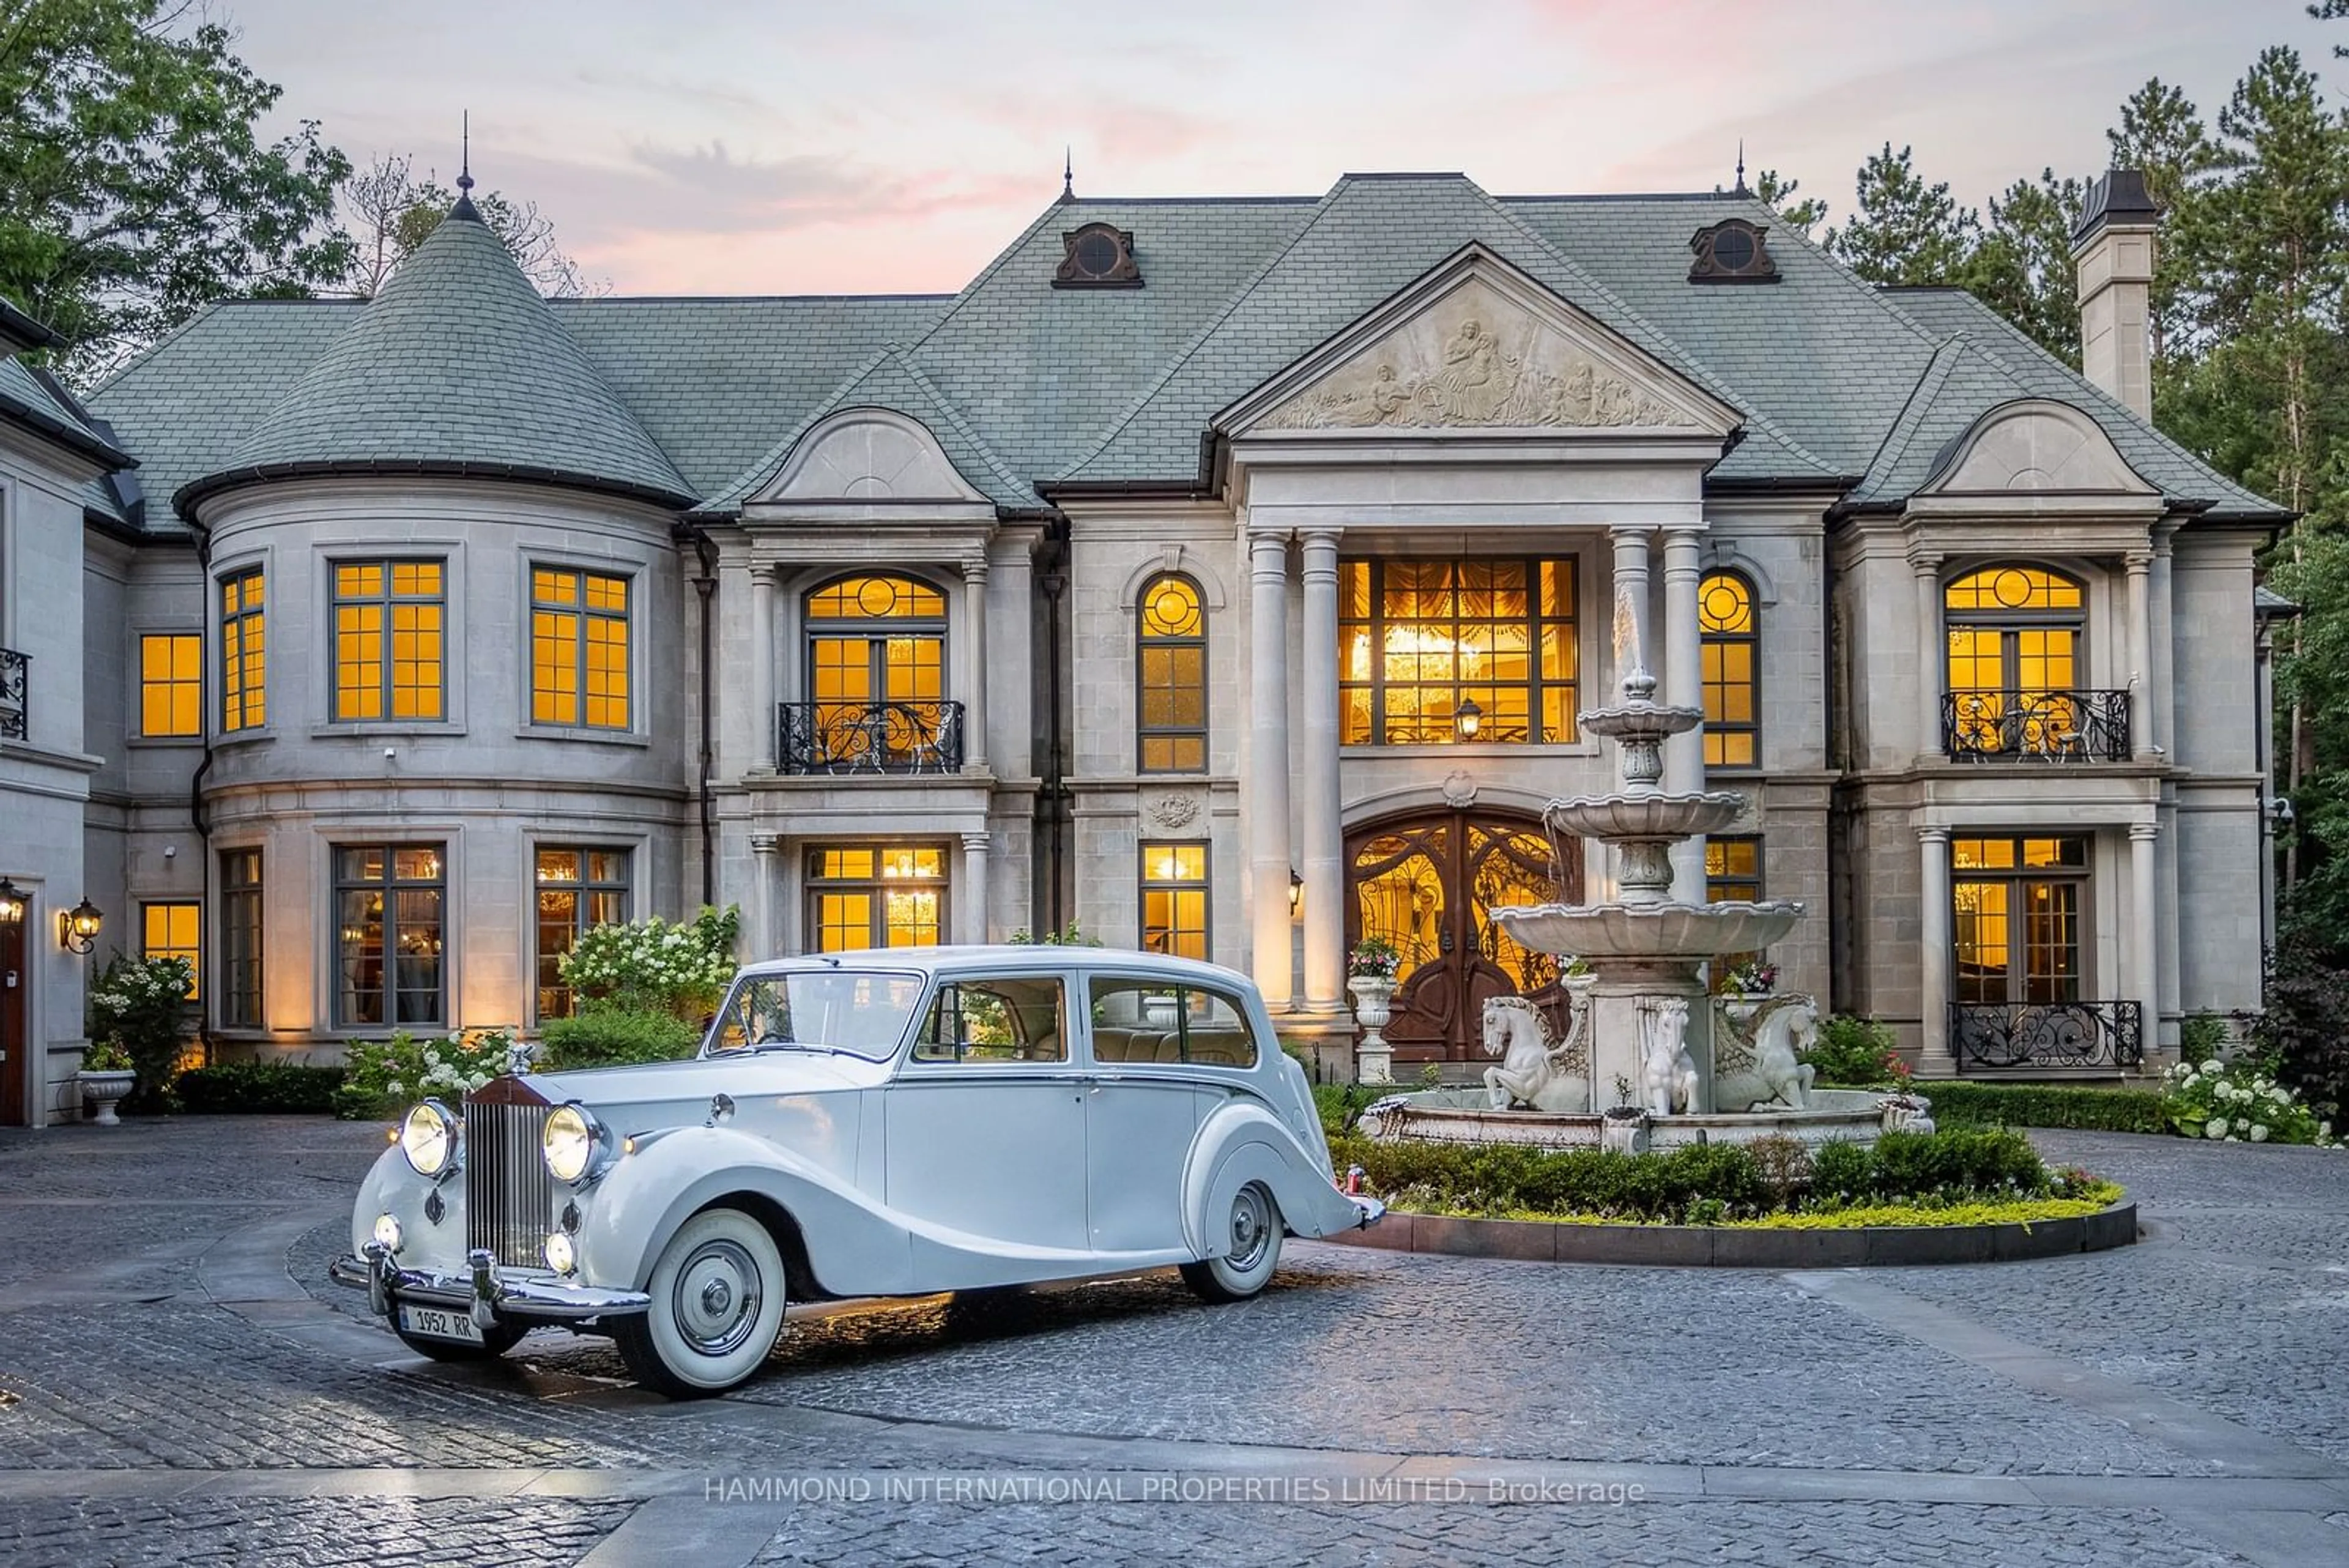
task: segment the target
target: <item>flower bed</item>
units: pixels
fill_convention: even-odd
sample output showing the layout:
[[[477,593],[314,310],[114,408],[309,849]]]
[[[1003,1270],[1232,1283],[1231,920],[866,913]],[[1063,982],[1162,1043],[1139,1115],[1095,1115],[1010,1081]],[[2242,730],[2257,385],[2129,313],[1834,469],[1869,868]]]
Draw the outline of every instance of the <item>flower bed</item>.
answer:
[[[485,1030],[455,1036],[420,1038],[401,1031],[384,1040],[359,1040],[347,1043],[344,1081],[334,1093],[335,1112],[347,1119],[366,1119],[393,1115],[418,1099],[432,1096],[453,1101],[506,1072],[513,1039],[502,1030]]]
[[[2197,1064],[2180,1063],[2164,1071],[2163,1111],[2169,1126],[2181,1135],[2230,1142],[2268,1142],[2338,1147],[2331,1122],[2322,1120],[2297,1095],[2250,1064],[2224,1064],[2214,1059]]]
[[[1337,1165],[1361,1167],[1369,1190],[1400,1210],[1467,1216],[1707,1226],[1781,1220],[1815,1226],[1920,1222],[1829,1218],[1897,1208],[1937,1214],[1971,1207],[2072,1202],[2075,1209],[2039,1212],[2041,1218],[2095,1211],[2116,1199],[2117,1191],[2083,1170],[2050,1171],[2024,1137],[2002,1130],[1964,1129],[1929,1133],[1887,1133],[1872,1147],[1833,1142],[1813,1149],[1790,1137],[1686,1147],[1661,1153],[1629,1156],[1588,1149],[1546,1151],[1519,1146],[1386,1142],[1349,1135],[1331,1140]]]

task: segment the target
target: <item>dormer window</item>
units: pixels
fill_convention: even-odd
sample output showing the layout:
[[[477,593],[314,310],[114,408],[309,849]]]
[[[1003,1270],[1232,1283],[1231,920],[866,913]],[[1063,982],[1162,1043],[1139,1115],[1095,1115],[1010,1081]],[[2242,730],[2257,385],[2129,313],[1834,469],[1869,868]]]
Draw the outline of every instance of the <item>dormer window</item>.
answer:
[[[1052,279],[1055,288],[1133,288],[1142,286],[1143,280],[1133,255],[1133,234],[1098,222],[1064,234],[1065,254]]]
[[[1688,277],[1692,283],[1766,283],[1778,281],[1779,274],[1766,249],[1766,228],[1733,217],[1697,232],[1689,244],[1696,257]]]

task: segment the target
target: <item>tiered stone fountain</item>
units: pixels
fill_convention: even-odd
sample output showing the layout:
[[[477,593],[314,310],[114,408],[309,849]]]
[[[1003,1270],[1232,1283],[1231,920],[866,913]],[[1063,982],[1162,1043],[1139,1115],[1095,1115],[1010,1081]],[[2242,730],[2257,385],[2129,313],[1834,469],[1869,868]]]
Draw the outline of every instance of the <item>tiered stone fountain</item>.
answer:
[[[1729,826],[1745,806],[1735,792],[1671,794],[1661,790],[1662,742],[1702,725],[1702,711],[1654,702],[1655,680],[1641,666],[1628,614],[1619,614],[1619,657],[1628,656],[1621,703],[1580,713],[1581,729],[1616,742],[1621,790],[1609,794],[1552,801],[1545,819],[1552,834],[1599,840],[1616,848],[1618,898],[1609,903],[1494,908],[1489,918],[1527,950],[1583,959],[1594,978],[1574,987],[1577,1019],[1563,1044],[1541,1042],[1546,1056],[1513,1047],[1504,1067],[1525,1064],[1526,1074],[1488,1074],[1488,1088],[1429,1090],[1381,1101],[1365,1119],[1373,1136],[1452,1141],[1660,1147],[1788,1134],[1811,1141],[1868,1141],[1905,1107],[1870,1091],[1812,1091],[1788,1044],[1795,1025],[1815,1016],[1808,999],[1794,998],[1759,1051],[1740,1041],[1716,1064],[1715,1014],[1701,968],[1709,960],[1763,950],[1794,928],[1803,906],[1787,901],[1688,904],[1671,898],[1671,846]],[[1498,1025],[1527,1012],[1524,1002],[1502,998],[1487,1019]]]

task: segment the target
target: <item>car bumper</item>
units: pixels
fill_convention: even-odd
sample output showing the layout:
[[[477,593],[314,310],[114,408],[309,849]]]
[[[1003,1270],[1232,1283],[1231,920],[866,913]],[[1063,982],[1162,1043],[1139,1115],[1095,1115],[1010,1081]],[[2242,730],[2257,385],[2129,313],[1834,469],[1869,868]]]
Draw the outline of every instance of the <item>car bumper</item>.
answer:
[[[564,1323],[640,1314],[649,1308],[650,1297],[646,1293],[568,1283],[547,1278],[502,1276],[486,1250],[469,1253],[470,1272],[458,1274],[399,1267],[382,1244],[370,1241],[359,1254],[339,1258],[329,1268],[330,1276],[338,1283],[367,1290],[371,1310],[389,1317],[401,1301],[469,1313],[474,1324],[486,1330],[503,1323]]]
[[[1380,1199],[1358,1194],[1347,1194],[1349,1201],[1354,1205],[1360,1215],[1357,1224],[1358,1228],[1366,1228],[1377,1222],[1383,1218],[1386,1212],[1386,1206]]]

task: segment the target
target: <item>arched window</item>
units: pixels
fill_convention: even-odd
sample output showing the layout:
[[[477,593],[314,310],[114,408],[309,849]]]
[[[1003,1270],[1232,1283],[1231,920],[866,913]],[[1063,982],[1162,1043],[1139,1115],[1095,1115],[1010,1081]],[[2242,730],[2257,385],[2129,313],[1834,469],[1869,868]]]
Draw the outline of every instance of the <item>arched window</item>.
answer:
[[[858,772],[956,772],[961,767],[960,706],[943,698],[947,604],[941,589],[905,575],[873,575],[837,579],[811,591],[805,598],[808,701],[785,705],[781,750],[785,770],[799,773]]]
[[[2034,757],[2105,754],[2106,715],[2094,694],[2079,690],[2080,649],[2085,629],[2085,595],[2079,582],[2045,567],[2001,564],[1971,571],[1951,581],[1944,590],[1947,655],[1944,726],[1951,755],[1976,757]],[[2125,706],[2116,718],[2125,726]]]
[[[1754,590],[1748,579],[1736,573],[1718,573],[1706,576],[1700,585],[1699,602],[1701,631],[1705,761],[1709,767],[1746,768],[1759,763],[1758,639]]]
[[[1199,589],[1185,577],[1164,574],[1146,584],[1138,601],[1137,724],[1140,771],[1146,773],[1196,773],[1206,768],[1207,721],[1206,620]]]

